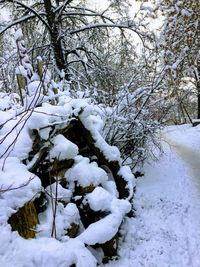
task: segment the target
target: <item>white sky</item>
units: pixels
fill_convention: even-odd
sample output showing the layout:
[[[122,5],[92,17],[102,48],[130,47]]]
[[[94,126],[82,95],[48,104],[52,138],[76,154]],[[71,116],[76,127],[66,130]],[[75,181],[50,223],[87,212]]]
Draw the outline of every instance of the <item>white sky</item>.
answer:
[[[91,7],[94,7],[99,10],[100,9],[104,9],[108,6],[110,2],[107,0],[88,0],[88,5],[91,5]],[[130,9],[130,14],[133,14],[139,9],[141,2],[135,2],[135,0],[133,0],[131,1],[132,7]],[[9,16],[7,10],[3,8],[2,10],[1,8],[0,21],[4,21],[4,22],[9,20]]]
[[[109,1],[107,0],[88,0],[88,3],[92,3],[90,4],[93,5],[98,9],[103,9],[109,5]],[[135,2],[135,0],[132,0],[131,2],[133,11],[133,13],[139,9],[141,2]],[[132,14],[131,10],[130,11]]]
[[[89,0],[91,1],[88,1],[92,3],[90,4],[95,6],[95,8],[102,8],[102,9],[106,7],[108,5],[108,1],[106,0],[99,0],[101,1],[97,0]]]
[[[4,23],[10,20],[9,13],[6,8],[1,8],[0,17],[0,22],[4,22]]]

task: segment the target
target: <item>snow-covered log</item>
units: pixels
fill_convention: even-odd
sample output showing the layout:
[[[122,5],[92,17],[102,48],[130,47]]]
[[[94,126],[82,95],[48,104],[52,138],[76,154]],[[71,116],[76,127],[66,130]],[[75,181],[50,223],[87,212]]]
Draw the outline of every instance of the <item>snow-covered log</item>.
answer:
[[[14,105],[8,104],[9,109],[1,111],[0,124],[0,169],[0,209],[1,231],[12,237],[10,224],[15,232],[15,243],[19,244],[16,250],[16,258],[28,243],[24,238],[32,238],[37,237],[33,243],[39,243],[42,247],[44,237],[49,244],[54,243],[54,250],[57,251],[64,241],[67,255],[69,254],[64,261],[66,267],[76,263],[76,266],[87,266],[86,260],[90,261],[91,267],[96,265],[95,255],[100,249],[105,257],[113,257],[117,252],[117,244],[120,228],[126,216],[131,210],[130,200],[132,199],[135,185],[134,177],[129,167],[123,166],[118,147],[110,146],[104,139],[101,133],[103,122],[94,105],[87,99],[74,99],[69,96],[68,92],[64,93],[59,90],[59,85],[49,79],[44,79],[43,87],[48,88],[47,92],[40,89],[40,80],[30,81],[28,85],[30,95],[26,97],[26,103],[23,107],[18,104]],[[69,249],[70,244],[87,257],[81,260],[77,253],[73,252]],[[58,89],[57,94],[53,92],[55,85]],[[43,246],[40,253],[44,250]]]
[[[11,119],[7,121],[7,110],[1,113],[5,117],[5,121],[0,131],[2,143],[1,150],[1,157],[7,164],[12,159],[18,157],[18,164],[22,164],[23,168],[28,169],[30,174],[36,177],[41,184],[35,196],[34,204],[39,217],[39,223],[35,231],[38,238],[43,236],[52,237],[61,240],[66,236],[76,238],[86,245],[102,247],[105,255],[112,256],[113,251],[116,251],[116,243],[113,248],[118,232],[126,214],[130,211],[131,207],[129,200],[133,197],[134,178],[129,168],[121,165],[120,153],[117,148],[111,146],[105,142],[101,135],[100,126],[102,123],[93,106],[84,100],[74,99],[64,96],[60,96],[57,105],[53,105],[49,103],[43,103],[42,106],[34,108],[33,112],[27,111],[21,113],[17,116],[17,120],[12,118],[16,111],[14,107],[9,110]],[[15,206],[16,211],[25,206],[33,197],[31,194],[23,203]],[[28,117],[25,125],[22,124],[21,120],[25,113]],[[7,165],[3,166],[3,161],[1,166],[6,174],[10,171]],[[17,190],[12,192],[14,198],[20,197],[20,193]],[[16,141],[14,146],[7,150],[10,142],[12,143],[12,139]],[[78,215],[71,221],[70,213]],[[17,170],[15,180],[19,179]],[[73,209],[69,208],[71,204],[75,205]],[[23,189],[22,195],[26,192],[26,188]],[[13,224],[13,229],[18,230]],[[37,200],[40,194],[40,201]],[[10,203],[6,203],[8,208]],[[43,206],[42,211],[39,206]],[[2,196],[6,198],[6,194]],[[20,235],[22,231],[18,231]]]

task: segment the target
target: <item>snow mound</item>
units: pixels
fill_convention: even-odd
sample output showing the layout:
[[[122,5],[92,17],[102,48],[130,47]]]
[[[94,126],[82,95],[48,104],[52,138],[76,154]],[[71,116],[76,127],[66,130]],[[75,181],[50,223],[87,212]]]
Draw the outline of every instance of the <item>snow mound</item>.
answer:
[[[92,162],[90,163],[88,158],[82,158],[80,161],[80,157],[78,161],[78,162],[71,168],[65,173],[65,177],[68,182],[71,183],[77,182],[77,184],[83,187],[86,187],[91,185],[96,186],[103,183],[108,180],[108,177],[106,173],[103,169],[99,168],[96,162]]]
[[[62,135],[57,135],[52,141],[54,146],[53,147],[50,152],[50,157],[51,159],[56,158],[60,160],[71,159],[73,159],[76,155],[77,157],[78,152],[78,148],[75,144],[68,140]]]
[[[16,74],[18,79],[19,95],[12,95],[0,94],[4,98],[0,102],[0,216],[0,265],[36,267],[40,266],[61,267],[69,267],[73,265],[80,267],[90,267],[97,266],[97,258],[100,263],[103,257],[111,254],[101,245],[116,239],[112,250],[116,249],[118,233],[126,215],[132,209],[129,200],[133,197],[134,178],[129,169],[122,166],[122,162],[118,148],[110,145],[105,141],[101,133],[104,124],[97,107],[91,103],[90,99],[74,99],[70,97],[68,90],[63,91],[62,82],[54,82],[50,73],[46,66],[42,64],[41,72],[34,72],[25,47],[22,33],[19,29],[15,34],[21,64],[16,69]],[[99,248],[89,246],[98,244]],[[41,57],[37,61],[41,64]]]
[[[22,262],[26,266],[50,266],[55,267],[75,265],[80,266],[97,266],[95,249],[87,249],[88,245],[102,244],[114,238],[117,234],[126,214],[130,211],[131,206],[128,200],[132,197],[134,184],[134,180],[129,168],[122,167],[119,150],[106,143],[100,132],[103,126],[100,116],[96,114],[96,109],[88,100],[78,99],[73,99],[65,95],[59,96],[57,105],[50,104],[49,99],[40,95],[41,104],[33,108],[37,101],[29,105],[36,95],[34,93],[40,82],[31,82],[29,87],[30,95],[27,103],[29,107],[27,111],[19,105],[10,105],[11,101],[7,98],[3,104],[6,109],[2,110],[0,134],[1,143],[0,152],[1,157],[0,164],[0,211],[1,229],[0,250],[1,262],[10,266],[21,266]],[[127,200],[119,199],[119,192],[111,170],[105,166],[101,167],[96,156],[92,155],[87,157],[80,154],[79,141],[75,143],[67,137],[66,130],[71,127],[71,121],[81,122],[83,126],[93,138],[95,146],[110,164],[115,161],[119,167],[119,174],[127,184],[128,191],[130,195]],[[45,210],[38,214],[39,223],[36,228],[36,238],[24,240],[16,231],[12,232],[7,220],[29,201],[34,201],[41,196],[41,191],[46,195],[45,204]],[[85,206],[89,208],[94,216],[99,212],[103,214],[96,222],[84,225],[80,210],[84,210]],[[43,176],[47,177],[52,174],[52,183],[43,188]],[[54,170],[57,165],[59,169],[56,173]],[[70,165],[66,168],[63,162]],[[74,238],[68,237],[69,232]],[[54,223],[56,228],[52,231]]]

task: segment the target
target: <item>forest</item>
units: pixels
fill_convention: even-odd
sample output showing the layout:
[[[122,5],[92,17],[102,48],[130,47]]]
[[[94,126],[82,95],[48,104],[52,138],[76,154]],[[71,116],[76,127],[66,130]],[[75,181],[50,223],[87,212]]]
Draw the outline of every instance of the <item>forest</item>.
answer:
[[[198,222],[200,217],[200,179],[199,175],[200,145],[200,2],[195,0],[38,0],[0,0],[0,204],[0,267],[93,267],[97,266],[118,267],[133,266],[140,267],[200,267],[200,227]]]

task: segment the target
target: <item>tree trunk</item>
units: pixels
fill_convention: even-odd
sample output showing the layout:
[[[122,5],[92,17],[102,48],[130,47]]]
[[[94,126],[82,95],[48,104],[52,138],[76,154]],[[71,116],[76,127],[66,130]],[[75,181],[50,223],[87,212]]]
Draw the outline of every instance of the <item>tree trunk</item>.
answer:
[[[67,71],[67,66],[64,53],[62,46],[62,41],[60,37],[58,26],[52,4],[51,5],[51,0],[44,0],[44,5],[48,22],[49,26],[50,26],[50,30],[49,32],[51,40],[51,44],[53,49],[56,63],[57,66],[60,71],[64,70],[65,74],[65,79],[68,80],[69,80],[69,75]]]
[[[197,108],[198,112],[197,113],[197,119],[200,119],[200,82],[197,82],[197,86],[198,98]]]
[[[197,68],[197,75],[196,79],[197,81],[197,85],[198,99],[198,119],[200,119],[200,62],[197,64],[199,64]]]

